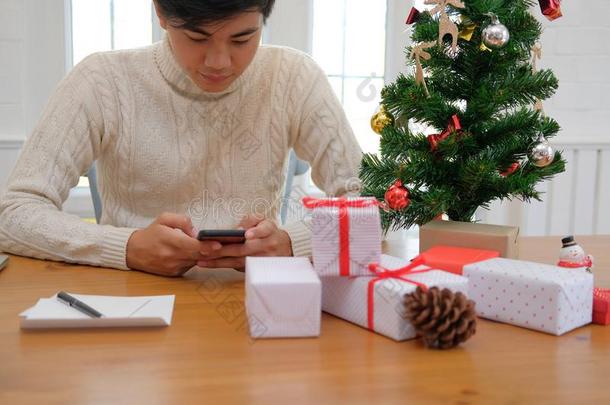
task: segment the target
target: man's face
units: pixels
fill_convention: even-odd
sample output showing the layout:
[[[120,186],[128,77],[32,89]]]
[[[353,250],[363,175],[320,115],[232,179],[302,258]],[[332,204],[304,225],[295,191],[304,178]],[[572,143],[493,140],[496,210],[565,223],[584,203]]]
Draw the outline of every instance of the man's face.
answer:
[[[207,92],[221,92],[230,86],[246,69],[253,60],[260,42],[262,27],[262,14],[257,11],[240,13],[225,21],[199,27],[195,30],[174,27],[158,12],[161,25],[167,32],[173,52],[177,61],[199,88]]]

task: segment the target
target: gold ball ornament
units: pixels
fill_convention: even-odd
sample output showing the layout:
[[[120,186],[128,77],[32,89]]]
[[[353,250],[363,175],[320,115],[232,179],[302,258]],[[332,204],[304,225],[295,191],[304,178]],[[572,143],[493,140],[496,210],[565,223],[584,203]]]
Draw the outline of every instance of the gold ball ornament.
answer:
[[[382,130],[388,126],[393,126],[395,122],[393,115],[385,109],[382,104],[379,109],[373,116],[371,119],[371,127],[373,131],[381,136]]]

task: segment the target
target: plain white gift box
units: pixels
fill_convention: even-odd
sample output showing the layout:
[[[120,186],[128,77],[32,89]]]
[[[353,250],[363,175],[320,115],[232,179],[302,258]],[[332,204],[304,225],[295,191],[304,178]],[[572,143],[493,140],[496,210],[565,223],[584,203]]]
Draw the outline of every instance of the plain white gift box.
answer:
[[[249,324],[251,338],[310,337],[320,336],[321,308],[321,283],[308,258],[302,257],[246,257],[245,306]]]
[[[470,279],[470,298],[476,302],[477,313],[480,317],[553,334],[559,335],[592,322],[593,288],[593,275],[582,269],[567,269],[551,265],[501,258],[496,258],[464,266],[464,275]]]

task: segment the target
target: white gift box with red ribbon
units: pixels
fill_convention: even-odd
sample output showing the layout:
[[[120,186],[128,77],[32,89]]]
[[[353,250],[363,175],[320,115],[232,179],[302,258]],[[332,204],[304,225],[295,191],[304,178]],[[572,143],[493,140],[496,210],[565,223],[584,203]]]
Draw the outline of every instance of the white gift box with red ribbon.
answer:
[[[303,202],[306,208],[313,209],[312,226],[312,250],[314,267],[317,273],[322,276],[350,276],[369,275],[368,264],[372,262],[379,262],[381,255],[381,227],[378,202],[375,198],[332,198],[324,199],[304,198]]]
[[[406,340],[416,337],[416,333],[411,323],[404,318],[404,296],[415,291],[418,285],[428,287],[448,288],[455,292],[468,293],[468,279],[462,276],[431,268],[420,264],[421,259],[413,262],[382,254],[380,266],[372,265],[367,277],[321,277],[322,285],[322,310],[326,312],[398,341]]]
[[[251,338],[290,337],[310,337],[319,336],[320,332],[321,306],[321,286],[319,278],[307,257],[246,257],[245,304]]]
[[[480,317],[553,334],[560,335],[581,326],[591,323],[592,319],[593,291],[593,275],[582,269],[567,269],[551,265],[501,258],[496,258],[464,266],[463,274],[470,279],[470,298],[476,302],[477,313]]]

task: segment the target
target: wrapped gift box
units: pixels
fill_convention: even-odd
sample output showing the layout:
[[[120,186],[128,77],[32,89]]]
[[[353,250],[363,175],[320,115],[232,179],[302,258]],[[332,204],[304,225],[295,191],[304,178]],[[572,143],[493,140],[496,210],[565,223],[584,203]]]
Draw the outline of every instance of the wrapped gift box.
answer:
[[[246,257],[245,306],[249,324],[250,335],[254,338],[291,337],[306,337],[319,336],[320,332],[321,304],[321,284],[319,278],[308,259],[303,257]]]
[[[308,208],[313,209],[312,228],[312,248],[314,268],[320,276],[355,276],[368,274],[368,264],[372,262],[379,262],[381,254],[381,227],[378,203],[375,198],[356,198],[320,199],[304,198],[304,205]]]
[[[470,264],[494,258],[499,256],[499,251],[455,247],[453,246],[444,246],[436,246],[420,254],[418,257],[422,259],[424,264],[431,267],[457,274],[462,275],[464,266]]]
[[[415,264],[410,273],[402,275],[403,279],[397,278],[383,278],[370,274],[374,277],[356,277],[352,278],[338,277],[322,277],[322,309],[326,312],[391,338],[398,341],[406,340],[416,337],[416,333],[410,322],[403,318],[404,309],[403,304],[404,295],[414,292],[417,287],[413,282],[424,284],[429,287],[436,286],[468,294],[468,281],[465,277],[438,270],[433,270],[426,266],[419,266]],[[387,269],[394,270],[409,265],[409,261],[382,254],[380,265]]]
[[[593,314],[592,319],[593,319],[593,323],[603,325],[610,325],[610,289],[605,289],[595,288],[594,291]]]
[[[419,252],[423,252],[428,250],[435,246],[441,245],[479,249],[494,251],[498,251],[501,257],[516,259],[518,258],[518,243],[519,227],[513,227],[452,221],[434,220],[420,227],[419,239],[420,246]]]
[[[593,275],[583,270],[570,270],[550,265],[500,258],[497,258],[464,266],[464,275],[470,279],[469,289],[470,297],[476,302],[477,314],[481,317],[558,335],[587,324],[592,320]]]

